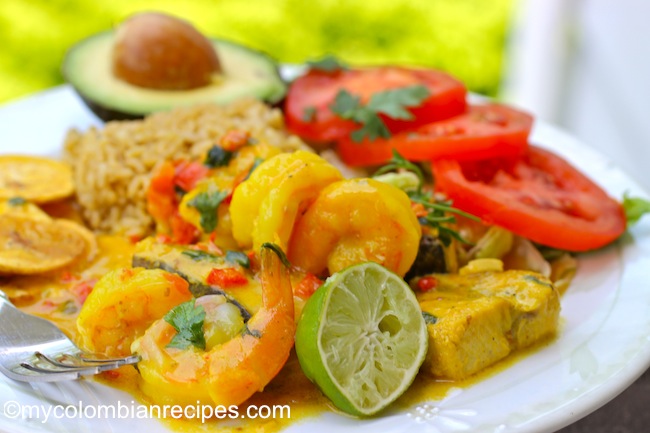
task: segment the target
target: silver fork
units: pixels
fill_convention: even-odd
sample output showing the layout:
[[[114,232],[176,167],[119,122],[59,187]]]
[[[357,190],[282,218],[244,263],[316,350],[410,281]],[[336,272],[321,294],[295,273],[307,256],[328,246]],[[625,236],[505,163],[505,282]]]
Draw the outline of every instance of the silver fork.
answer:
[[[46,320],[22,312],[12,305],[5,293],[0,290],[0,372],[12,379],[27,382],[47,382],[76,379],[83,375],[91,375],[117,368],[123,365],[135,364],[141,359],[136,355],[122,358],[109,358],[100,354],[87,353],[78,348],[59,328]]]

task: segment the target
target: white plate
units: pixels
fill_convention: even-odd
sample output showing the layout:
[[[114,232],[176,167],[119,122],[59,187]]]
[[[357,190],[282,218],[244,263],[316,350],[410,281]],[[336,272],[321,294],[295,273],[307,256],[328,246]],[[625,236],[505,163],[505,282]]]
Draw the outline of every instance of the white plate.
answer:
[[[288,427],[288,432],[453,432],[549,432],[560,428],[592,412],[620,393],[650,366],[650,219],[646,217],[616,244],[602,251],[580,256],[579,271],[574,282],[562,301],[562,331],[553,343],[506,369],[470,387],[452,392],[444,399],[371,420],[354,420],[331,413]],[[63,86],[8,105],[0,110],[0,153],[23,153],[41,155],[58,155],[66,129],[70,127],[85,128],[98,122],[68,87]],[[132,404],[133,398],[129,395],[87,380],[60,384],[30,385],[15,383],[0,376],[0,392],[3,402],[16,401],[25,404],[116,404]],[[626,192],[647,197],[638,185],[597,153],[555,128],[542,124],[535,127],[532,141],[557,152],[575,164],[616,198]],[[46,424],[40,418],[11,419],[0,408],[0,429],[15,432],[51,431],[72,432],[93,431],[97,433],[141,429],[148,432],[165,431],[164,426],[154,420],[130,419],[99,420],[95,419],[51,420]]]

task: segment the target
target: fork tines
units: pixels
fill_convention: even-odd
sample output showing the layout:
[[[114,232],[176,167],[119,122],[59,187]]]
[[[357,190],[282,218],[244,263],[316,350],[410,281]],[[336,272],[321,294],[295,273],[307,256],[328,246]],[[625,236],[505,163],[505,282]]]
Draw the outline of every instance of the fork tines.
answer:
[[[64,373],[76,373],[80,375],[90,375],[109,370],[115,369],[123,365],[132,364],[138,362],[139,356],[133,356],[122,358],[106,358],[102,359],[98,356],[82,353],[73,355],[69,354],[61,354],[56,359],[41,352],[34,352],[34,359],[29,362],[21,362],[22,367],[35,372],[51,374]]]

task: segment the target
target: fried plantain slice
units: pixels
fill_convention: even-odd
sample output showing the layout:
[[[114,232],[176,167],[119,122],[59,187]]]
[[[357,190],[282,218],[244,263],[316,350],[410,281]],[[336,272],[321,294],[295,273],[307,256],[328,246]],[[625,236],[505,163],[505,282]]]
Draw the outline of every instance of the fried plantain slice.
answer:
[[[8,200],[0,200],[0,215],[8,215],[6,214],[29,217],[43,221],[51,221],[52,219],[48,214],[37,206],[19,197],[15,197]]]
[[[83,255],[88,262],[93,260],[96,256],[99,251],[97,241],[94,233],[82,225],[74,221],[66,219],[59,219],[55,220],[60,224],[59,225],[67,227],[67,229],[74,231],[81,235],[84,240],[85,244]]]
[[[21,198],[13,198],[8,200],[0,200],[0,215],[4,215],[8,214],[28,217],[42,221],[53,221],[53,217],[39,207]],[[98,245],[95,235],[89,230],[81,224],[73,220],[57,218],[57,221],[71,230],[77,231],[84,239],[86,244],[84,254],[87,261],[92,261],[98,252]],[[53,204],[48,204],[56,206],[62,202],[56,202]]]
[[[43,203],[58,200],[70,196],[74,191],[73,177],[71,168],[66,164],[49,159],[30,156],[12,155],[1,155],[0,160],[0,199],[10,199],[18,197],[36,203]]]
[[[46,221],[30,217],[6,214],[0,216],[0,274],[35,274],[60,268],[69,264],[79,257],[87,248],[87,241],[79,231],[70,227],[70,222],[56,220]]]

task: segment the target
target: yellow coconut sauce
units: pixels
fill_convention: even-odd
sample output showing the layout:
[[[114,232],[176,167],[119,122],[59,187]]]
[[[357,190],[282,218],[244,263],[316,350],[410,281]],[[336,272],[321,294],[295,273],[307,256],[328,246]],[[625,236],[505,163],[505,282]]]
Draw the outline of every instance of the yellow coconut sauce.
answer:
[[[134,246],[133,242],[124,237],[112,236],[98,236],[98,252],[92,260],[47,275],[10,277],[0,280],[0,287],[18,307],[24,311],[50,320],[56,324],[72,338],[76,339],[76,318],[83,301],[84,284],[93,283],[111,269],[130,266]],[[290,409],[290,418],[249,419],[231,420],[210,419],[204,424],[198,419],[174,419],[170,417],[160,420],[172,430],[183,432],[208,431],[217,433],[226,432],[253,431],[263,433],[275,432],[297,422],[307,420],[328,411],[336,411],[329,402],[304,375],[293,352],[288,361],[278,376],[271,381],[262,392],[256,393],[244,404],[239,407],[239,414],[245,414],[248,405],[287,405]],[[407,410],[423,402],[443,399],[450,389],[471,386],[491,375],[503,370],[517,360],[540,347],[544,343],[520,352],[466,380],[458,382],[438,380],[422,372],[410,388],[388,411]],[[93,377],[104,384],[123,390],[131,395],[142,404],[148,404],[147,398],[140,392],[138,385],[140,380],[137,370],[131,365]]]
[[[32,276],[12,276],[0,281],[0,287],[17,307],[26,312],[51,320],[72,338],[76,339],[76,318],[84,300],[83,291],[88,291],[95,281],[113,268],[130,266],[133,244],[126,238],[114,236],[97,236],[98,248],[97,254],[91,261],[84,261],[54,272]]]

